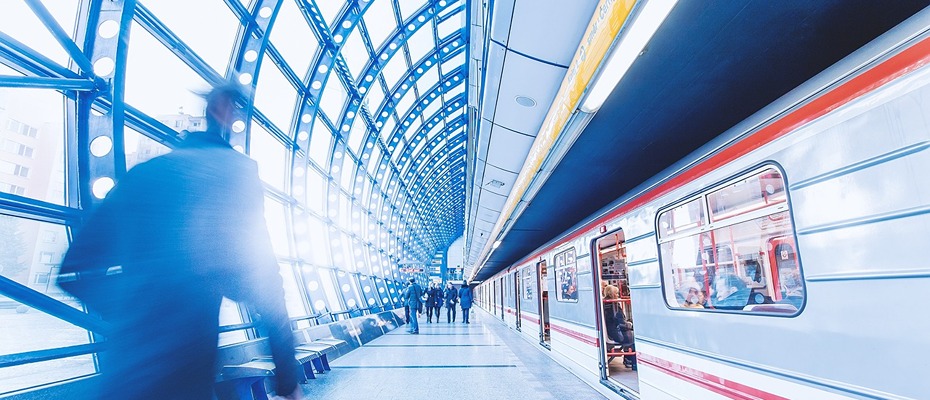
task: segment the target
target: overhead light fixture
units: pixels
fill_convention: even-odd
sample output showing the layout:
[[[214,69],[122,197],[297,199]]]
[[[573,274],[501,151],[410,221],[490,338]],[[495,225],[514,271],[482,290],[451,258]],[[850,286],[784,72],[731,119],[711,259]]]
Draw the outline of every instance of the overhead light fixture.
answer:
[[[676,4],[678,0],[649,0],[642,8],[609,56],[608,60],[603,64],[600,72],[593,83],[589,85],[589,90],[580,108],[584,112],[591,113],[597,111],[628,70]]]
[[[494,242],[492,248],[495,249],[499,247],[501,243],[501,240],[498,240]]]

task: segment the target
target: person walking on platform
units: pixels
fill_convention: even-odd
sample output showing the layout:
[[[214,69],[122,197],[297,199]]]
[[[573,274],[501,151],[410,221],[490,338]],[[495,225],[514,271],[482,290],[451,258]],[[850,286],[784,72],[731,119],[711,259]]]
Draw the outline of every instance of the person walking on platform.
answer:
[[[409,326],[407,332],[413,334],[418,334],[418,314],[422,313],[422,302],[421,298],[423,292],[419,285],[415,282],[415,278],[410,278],[409,280],[410,284],[404,294],[404,301],[409,310],[410,317],[409,318]]]
[[[458,295],[463,314],[463,323],[470,324],[469,319],[470,309],[472,305],[473,294],[468,282],[465,282],[459,290]]]
[[[456,313],[455,306],[458,301],[458,296],[457,292],[451,282],[448,282],[443,294],[444,299],[447,310],[447,323],[451,323],[455,322],[456,317]]]
[[[441,283],[436,283],[434,289],[434,296],[432,304],[428,304],[428,307],[432,307],[436,318],[436,322],[438,323],[440,319],[440,311],[442,306],[444,302],[444,295],[443,291],[441,287]]]
[[[426,291],[426,295],[427,299],[426,300],[425,305],[427,316],[427,323],[432,323],[433,308],[433,304],[435,300],[435,295],[434,291],[435,287],[435,283],[430,283],[430,284]]]
[[[106,349],[98,353],[100,376],[90,399],[213,399],[219,328],[217,323],[223,297],[246,304],[261,317],[256,319],[257,330],[266,332],[275,367],[276,394],[292,400],[302,398],[292,332],[285,306],[283,283],[264,216],[264,190],[255,161],[237,151],[229,143],[238,106],[246,100],[235,83],[216,88],[206,95],[206,132],[191,132],[174,151],[141,164],[126,173],[81,227],[63,260],[57,283],[110,325],[102,334],[106,337]]]
[[[405,282],[404,287],[400,291],[399,295],[404,308],[405,318],[405,323],[410,325],[410,309],[406,301],[406,296],[410,286],[411,282]]]

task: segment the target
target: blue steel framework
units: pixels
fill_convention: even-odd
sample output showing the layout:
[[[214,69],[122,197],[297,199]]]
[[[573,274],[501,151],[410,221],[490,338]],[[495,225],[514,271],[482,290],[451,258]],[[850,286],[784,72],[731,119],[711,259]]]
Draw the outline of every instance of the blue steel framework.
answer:
[[[467,69],[466,8],[464,1],[348,0],[329,22],[315,0],[254,0],[247,6],[236,0],[223,0],[240,23],[225,75],[221,75],[153,13],[137,0],[82,0],[78,8],[73,41],[39,0],[24,1],[69,55],[68,68],[0,31],[0,62],[22,76],[0,75],[0,88],[53,89],[65,96],[66,199],[63,206],[0,191],[0,214],[63,225],[77,227],[82,217],[99,202],[127,170],[124,126],[134,130],[163,145],[174,146],[181,140],[178,132],[125,102],[127,55],[133,45],[130,35],[133,24],[144,29],[196,74],[211,85],[233,80],[250,89],[246,113],[233,128],[245,133],[235,147],[250,155],[254,126],[268,132],[287,153],[285,186],[267,185],[268,201],[284,206],[288,244],[279,256],[283,274],[298,283],[303,312],[289,308],[296,326],[323,316],[334,318],[398,305],[399,281],[407,276],[398,270],[398,263],[428,264],[433,254],[446,248],[463,231]],[[99,352],[98,334],[106,331],[106,323],[0,274],[0,294],[88,330],[93,338],[90,343],[12,354],[0,354],[0,368]],[[293,2],[318,42],[308,71],[295,71],[269,38],[285,2]],[[261,67],[278,69],[298,96],[288,126],[283,126],[255,107],[255,89],[260,89]],[[355,77],[343,51],[350,35],[360,37],[369,58]],[[347,97],[336,116],[321,109],[331,85],[338,85]],[[417,58],[408,40],[425,27],[431,34],[433,48]],[[381,44],[369,35],[370,20],[392,18],[394,27]],[[242,321],[227,322],[222,330],[243,332],[242,338],[255,336],[247,310],[241,308]],[[395,84],[381,73],[396,56],[407,70]],[[312,158],[311,143],[316,139],[329,143],[327,154]],[[374,2],[387,3],[390,15],[365,14]],[[335,299],[323,295],[316,279],[340,293]],[[461,21],[450,34],[440,37],[440,26]],[[310,175],[322,176],[325,184],[313,187]],[[328,199],[319,207],[310,206],[316,196]],[[318,241],[328,250],[320,256]]]

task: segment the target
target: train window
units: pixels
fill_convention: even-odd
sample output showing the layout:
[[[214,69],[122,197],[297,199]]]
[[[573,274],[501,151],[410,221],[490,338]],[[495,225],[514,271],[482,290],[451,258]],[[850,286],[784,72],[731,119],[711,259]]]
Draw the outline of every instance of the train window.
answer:
[[[765,167],[718,186],[684,204],[659,212],[658,218],[660,258],[666,301],[670,307],[684,309],[724,310],[757,313],[795,314],[801,309],[805,294],[794,239],[794,228],[789,212],[784,180],[781,172],[772,167]],[[670,229],[679,226],[672,223],[683,216],[698,216],[709,215],[713,225],[697,224],[694,230]],[[692,207],[702,207],[700,212]]]
[[[557,301],[564,302],[578,302],[578,287],[576,257],[575,249],[571,248],[555,255],[555,271],[557,292]]]
[[[702,206],[700,199],[694,199],[664,212],[659,215],[659,235],[663,237],[706,226],[704,209]]]
[[[533,298],[533,294],[535,289],[534,273],[533,268],[527,266],[521,273],[523,281],[523,299],[529,300]]]

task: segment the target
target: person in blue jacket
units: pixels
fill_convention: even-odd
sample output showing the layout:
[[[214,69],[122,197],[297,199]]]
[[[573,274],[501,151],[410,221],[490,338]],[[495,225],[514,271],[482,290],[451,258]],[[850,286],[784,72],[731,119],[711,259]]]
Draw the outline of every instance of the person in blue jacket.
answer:
[[[469,314],[471,306],[472,306],[473,294],[472,290],[467,281],[466,281],[459,290],[458,295],[463,314],[463,321],[465,324],[469,324]]]
[[[447,282],[446,288],[443,293],[443,296],[447,310],[447,323],[451,323],[455,322],[456,314],[455,306],[458,301],[458,293],[454,287],[451,282]]]
[[[264,190],[256,162],[229,145],[237,107],[245,99],[236,84],[217,87],[206,96],[207,131],[191,133],[174,151],[141,164],[126,173],[78,231],[62,263],[58,283],[111,326],[105,333],[106,347],[98,354],[100,375],[93,399],[213,399],[218,336],[218,317],[223,297],[247,304],[256,315],[256,324],[268,337],[274,362],[277,395],[292,399],[301,398],[292,332],[284,301],[283,283],[264,217]]]

